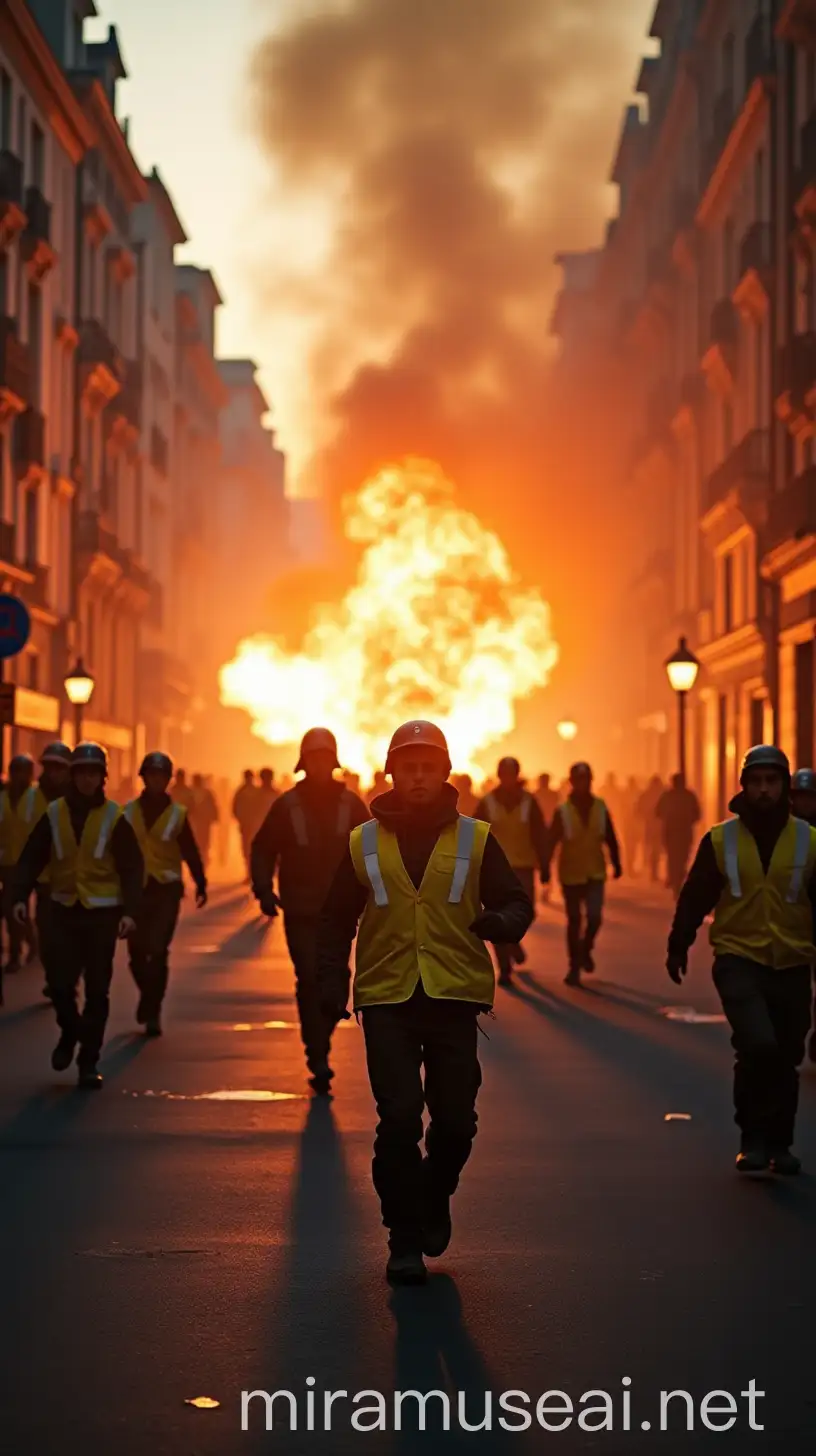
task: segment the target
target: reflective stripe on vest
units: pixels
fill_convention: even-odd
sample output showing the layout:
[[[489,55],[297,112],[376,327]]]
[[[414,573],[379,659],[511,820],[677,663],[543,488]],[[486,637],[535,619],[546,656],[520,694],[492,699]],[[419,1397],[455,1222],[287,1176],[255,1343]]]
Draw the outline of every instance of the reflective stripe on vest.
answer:
[[[739,819],[736,818],[726,821],[723,827],[723,850],[725,871],[731,894],[734,899],[742,898],[742,889],[739,871]],[[786,898],[787,904],[796,904],[801,893],[808,857],[810,842],[810,825],[805,821],[797,820],[795,827],[796,836],[794,865]]]
[[[65,858],[65,853],[60,831],[59,816],[59,800],[54,800],[49,806],[47,812],[51,828],[53,846],[56,857],[61,860]]]
[[[466,885],[474,848],[476,832],[476,820],[460,815],[457,826],[456,857],[448,903],[453,904],[461,903]],[[377,846],[379,821],[372,819],[362,825],[361,840],[366,871],[374,894],[375,904],[383,908],[389,904],[387,891],[381,871]]]
[[[509,816],[514,812],[516,807],[520,808],[520,821],[525,824],[529,823],[531,811],[531,796],[525,792],[519,804],[510,810],[499,804],[494,794],[489,794],[485,801],[491,823],[495,823],[502,812]]]
[[[112,828],[118,815],[118,806],[115,801],[109,801],[106,805],[93,855],[96,860],[104,857]],[[53,847],[57,858],[61,860],[65,858],[65,850],[61,837],[59,825],[59,805],[61,801],[55,800],[48,807],[48,815],[51,827]],[[105,900],[98,903],[118,903],[117,900]]]
[[[306,818],[303,807],[294,797],[289,800],[289,808],[290,818],[297,845],[301,848],[309,847],[309,842]],[[349,834],[351,816],[351,796],[344,792],[340,799],[336,832],[339,837],[344,838]]]
[[[183,810],[182,806],[176,803],[173,807],[165,829],[161,837],[164,842],[169,842],[174,838],[183,817]]]
[[[29,824],[32,822],[37,801],[38,787],[33,785],[26,790],[21,802],[22,813],[21,816],[25,822]]]

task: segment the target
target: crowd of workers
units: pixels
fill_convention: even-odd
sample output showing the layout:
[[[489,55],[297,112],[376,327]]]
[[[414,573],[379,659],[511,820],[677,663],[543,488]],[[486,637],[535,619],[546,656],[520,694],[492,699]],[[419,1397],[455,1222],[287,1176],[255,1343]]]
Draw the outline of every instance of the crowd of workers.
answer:
[[[544,775],[528,790],[517,759],[502,758],[495,779],[476,792],[469,779],[454,778],[445,735],[432,723],[414,720],[395,730],[384,766],[367,795],[340,768],[336,740],[327,728],[305,734],[293,780],[277,785],[271,770],[247,773],[231,800],[251,887],[263,915],[283,918],[310,1081],[316,1095],[328,1096],[333,1079],[330,1056],[334,1027],[354,1012],[362,1023],[368,1072],[378,1112],[372,1172],[389,1238],[388,1279],[421,1284],[425,1257],[443,1254],[451,1237],[450,1203],[477,1132],[477,1018],[494,1006],[496,980],[506,987],[527,956],[522,944],[557,868],[566,917],[567,985],[580,988],[582,973],[592,974],[609,869],[619,879],[627,862],[657,880],[664,851],[668,882],[678,898],[667,950],[667,974],[680,984],[700,925],[710,919],[715,981],[733,1035],[735,1119],[742,1135],[736,1167],[743,1173],[797,1174],[801,1164],[792,1149],[800,1067],[811,1025],[816,895],[816,773],[806,768],[793,776],[781,750],[764,744],[747,753],[730,818],[703,836],[687,874],[700,808],[681,778],[621,790],[611,777],[596,795],[589,763],[575,763],[560,793]],[[123,804],[107,796],[107,756],[96,743],[53,744],[42,753],[38,783],[32,758],[16,755],[0,797],[0,869],[9,948],[5,973],[18,971],[23,948],[38,949],[60,1033],[51,1066],[63,1072],[76,1060],[81,1088],[101,1087],[99,1068],[117,940],[125,940],[138,996],[136,1019],[150,1037],[159,1034],[186,864],[199,908],[207,904],[207,868],[214,827],[223,822],[215,794],[201,775],[189,780],[163,753],[148,753],[141,766],[142,792]]]

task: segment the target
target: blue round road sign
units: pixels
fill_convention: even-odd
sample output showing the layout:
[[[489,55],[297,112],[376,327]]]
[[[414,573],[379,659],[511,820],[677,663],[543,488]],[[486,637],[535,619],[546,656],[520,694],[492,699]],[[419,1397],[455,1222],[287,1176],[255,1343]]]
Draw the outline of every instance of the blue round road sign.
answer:
[[[31,632],[31,619],[25,603],[20,599],[11,595],[0,594],[0,659],[10,658],[18,654],[28,642]]]

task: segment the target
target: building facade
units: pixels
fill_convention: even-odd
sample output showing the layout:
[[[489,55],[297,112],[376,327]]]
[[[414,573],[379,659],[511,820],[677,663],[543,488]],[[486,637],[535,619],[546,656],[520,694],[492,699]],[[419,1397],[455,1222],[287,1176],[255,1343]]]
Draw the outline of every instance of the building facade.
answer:
[[[4,728],[5,751],[35,751],[59,732],[63,716],[63,683],[73,617],[72,528],[74,485],[74,289],[77,219],[77,178],[91,142],[90,127],[67,79],[27,5],[11,0],[0,9],[0,491],[0,588],[25,600],[32,619],[32,634],[25,651],[6,665],[6,677],[17,684],[14,723]]]

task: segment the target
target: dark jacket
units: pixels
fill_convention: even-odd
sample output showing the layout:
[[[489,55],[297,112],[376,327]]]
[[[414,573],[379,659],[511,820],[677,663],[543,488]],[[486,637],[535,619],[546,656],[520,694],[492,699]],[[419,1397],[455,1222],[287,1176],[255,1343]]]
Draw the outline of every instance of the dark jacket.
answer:
[[[131,825],[122,815],[115,826],[110,839],[110,847],[122,890],[122,914],[136,920],[142,903],[144,862],[141,850]],[[27,902],[39,877],[50,863],[53,843],[49,814],[44,814],[33,829],[16,867],[13,884],[13,899],[15,903]],[[93,796],[83,796],[70,787],[65,796],[75,837],[79,844],[89,813],[106,802],[103,789]]]
[[[205,894],[207,887],[207,878],[200,852],[188,816],[187,816],[178,835],[177,840],[183,863],[187,866],[197,891]],[[169,794],[151,795],[144,791],[138,799],[146,828],[150,830],[167,808],[174,802]],[[146,891],[153,896],[157,891],[178,893],[179,887],[174,884],[168,885],[148,877]]]
[[[558,846],[564,838],[564,828],[562,814],[557,810],[548,831],[544,869],[548,873],[551,860]],[[621,870],[621,863],[619,846],[611,814],[607,804],[606,809],[606,822],[605,843],[608,850],[613,869],[617,875]],[[571,794],[567,800],[575,809],[581,817],[584,823],[588,823],[595,797],[591,796],[586,800],[578,800]]]
[[[349,987],[349,958],[359,919],[369,899],[369,891],[358,879],[348,847],[337,870],[318,922],[318,977],[324,998],[338,1004],[347,1002]],[[385,829],[395,833],[405,869],[415,888],[419,888],[442,829],[458,819],[457,791],[447,783],[440,799],[433,805],[419,809],[405,805],[393,790],[372,801],[371,813]],[[490,834],[487,839],[481,868],[480,895],[484,909],[501,913],[505,922],[505,940],[512,944],[521,940],[535,918],[533,906],[494,836]]]
[[[530,801],[530,810],[529,827],[534,850],[541,870],[545,871],[548,863],[547,849],[548,841],[547,828],[539,805],[533,794],[528,794]],[[500,785],[488,795],[480,799],[473,812],[475,817],[490,823],[490,814],[487,802],[488,798],[492,798],[509,813],[518,806],[527,791],[520,785],[514,788],[505,788]]]
[[[687,955],[705,918],[714,911],[727,884],[727,880],[718,867],[711,833],[707,833],[701,841],[695,858],[679,896],[668,943],[669,955]],[[755,839],[764,871],[767,874],[776,844],[791,815],[787,801],[780,805],[778,811],[755,811],[740,792],[731,802],[728,809],[738,816]],[[808,895],[816,909],[816,872],[808,884]]]
[[[368,809],[361,799],[336,780],[320,786],[305,779],[274,802],[252,842],[250,864],[253,892],[259,900],[271,887],[277,871],[279,896],[285,915],[315,917],[319,914],[337,867],[347,850],[350,831],[370,817]],[[306,831],[306,845],[299,843],[297,831],[298,811]]]

